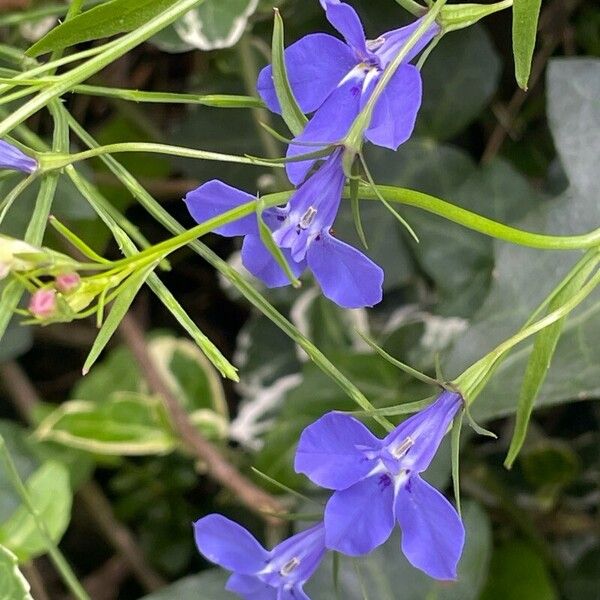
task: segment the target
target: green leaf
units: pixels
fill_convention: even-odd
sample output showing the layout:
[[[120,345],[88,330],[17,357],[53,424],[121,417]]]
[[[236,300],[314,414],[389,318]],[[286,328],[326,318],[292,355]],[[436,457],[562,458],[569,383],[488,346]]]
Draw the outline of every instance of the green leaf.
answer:
[[[457,581],[450,584],[432,579],[412,566],[399,550],[400,543],[398,535],[394,534],[388,542],[367,556],[354,559],[340,555],[339,578],[340,597],[346,600],[362,600],[361,590],[352,561],[357,559],[369,600],[424,600],[429,598],[439,600],[477,600],[486,577],[492,548],[491,529],[486,513],[475,503],[465,503],[463,514],[466,531],[466,542],[462,558],[459,564]],[[327,558],[321,567],[306,586],[307,593],[314,600],[330,600],[335,598],[333,584],[331,560]]]
[[[47,462],[31,475],[26,483],[26,487],[36,510],[45,523],[52,540],[58,542],[64,533],[70,521],[72,498],[68,471],[62,464],[55,462]],[[38,530],[33,517],[25,507],[21,505],[9,519],[0,526],[0,543],[13,552],[18,558],[21,563],[46,553],[46,542]]]
[[[210,50],[232,47],[237,43],[246,28],[248,20],[256,11],[258,4],[258,0],[206,0],[202,5],[191,10],[173,25],[165,29],[150,40],[161,49],[165,51],[174,53],[185,52],[193,49]]]
[[[18,568],[18,558],[9,550],[0,544],[0,581],[1,585],[0,592],[0,600],[33,600],[30,591],[30,586],[29,584]]]
[[[176,0],[130,0],[112,0],[90,9],[75,17],[60,24],[29,48],[26,54],[35,57],[48,52],[69,47],[82,42],[97,40],[118,34],[133,31],[164,11],[176,2]]]
[[[87,374],[109,341],[127,312],[139,290],[155,267],[157,263],[152,264],[131,275],[125,283],[123,288],[113,303],[109,314],[101,328],[91,348],[82,370],[84,375]]]
[[[524,443],[533,407],[545,380],[560,337],[567,318],[564,318],[542,330],[535,338],[533,349],[528,361],[519,396],[517,408],[515,427],[508,452],[504,463],[507,468],[511,468]],[[563,288],[549,304],[546,313],[549,313],[559,308],[578,292],[598,263],[598,258],[587,262],[587,263]]]
[[[142,600],[172,600],[176,598],[178,600],[197,600],[200,598],[203,600],[235,600],[237,596],[225,590],[225,587],[229,574],[223,571],[216,569],[209,569],[197,575],[189,576],[150,595],[143,598]]]
[[[478,117],[483,108],[487,106],[497,88],[501,70],[501,62],[489,36],[484,28],[477,24],[464,30],[444,36],[422,69],[424,93],[417,123],[417,133],[442,140],[452,138]]]
[[[177,446],[177,440],[170,429],[160,402],[157,398],[128,392],[115,392],[103,402],[93,402],[82,400],[72,400],[64,403],[41,422],[35,433],[39,440],[53,441],[66,446],[97,454],[138,456],[170,453]]]
[[[522,541],[511,541],[501,546],[494,551],[490,568],[490,576],[480,600],[505,600],[509,598],[533,600],[556,600],[558,595],[547,568],[543,561],[535,550]]]
[[[565,234],[586,232],[600,221],[600,211],[597,200],[597,162],[594,157],[600,152],[600,140],[595,133],[600,126],[600,106],[597,101],[600,77],[600,61],[591,59],[561,59],[551,61],[548,74],[548,96],[549,120],[557,150],[570,182],[570,188],[557,198],[544,202],[517,226],[528,230]],[[445,370],[449,376],[455,376],[521,327],[531,313],[568,273],[580,257],[579,253],[547,251],[542,252],[500,243],[494,243],[494,278],[489,294],[472,320],[470,327],[458,340],[445,361]],[[600,396],[600,348],[596,342],[600,335],[600,317],[599,292],[594,292],[567,320],[554,354],[553,364],[540,391],[536,405],[543,406]],[[473,407],[473,416],[480,420],[503,416],[513,412],[533,341],[521,344],[500,366]]]
[[[272,64],[273,80],[277,97],[281,107],[281,113],[284,120],[291,132],[296,136],[302,132],[308,120],[300,108],[294,96],[287,74],[284,53],[284,27],[282,18],[278,10],[275,10],[273,35],[272,42]]]
[[[513,7],[513,22],[512,31],[513,49],[515,68],[515,77],[520,88],[527,90],[537,33],[539,16],[541,5],[541,0],[514,0]]]

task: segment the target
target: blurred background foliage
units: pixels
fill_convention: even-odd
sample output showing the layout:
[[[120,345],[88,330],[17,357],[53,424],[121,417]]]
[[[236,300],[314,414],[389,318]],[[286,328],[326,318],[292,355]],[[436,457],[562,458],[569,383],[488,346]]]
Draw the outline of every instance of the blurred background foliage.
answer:
[[[93,323],[86,321],[34,330],[14,324],[0,346],[0,429],[42,516],[94,598],[190,599],[217,600],[233,597],[222,590],[225,574],[210,568],[194,551],[190,522],[216,509],[239,520],[272,543],[282,533],[266,529],[237,504],[235,498],[202,475],[204,467],[187,455],[127,348],[115,340],[89,375],[81,379],[81,367],[94,336]],[[396,153],[369,147],[366,158],[376,181],[424,191],[493,218],[531,230],[566,233],[587,231],[600,217],[596,177],[599,150],[600,10],[592,0],[549,0],[544,3],[529,93],[520,92],[513,81],[509,13],[498,13],[479,25],[447,35],[423,67],[424,100],[414,137]],[[394,538],[365,561],[340,561],[338,597],[359,600],[365,588],[370,599],[589,600],[600,597],[600,408],[600,320],[597,294],[571,316],[559,345],[523,450],[512,471],[502,468],[529,346],[520,348],[503,364],[474,407],[474,416],[500,436],[496,441],[464,431],[461,454],[461,482],[468,539],[458,584],[436,584],[407,565]],[[384,302],[372,310],[343,311],[323,298],[308,280],[299,290],[262,290],[379,408],[426,397],[429,391],[371,352],[357,332],[369,333],[393,356],[430,373],[439,354],[446,378],[454,376],[514,331],[575,262],[575,254],[527,250],[491,240],[411,208],[402,212],[422,240],[417,246],[378,203],[368,203],[361,208],[370,254],[386,271]],[[322,502],[306,479],[292,472],[293,447],[302,428],[329,409],[354,410],[356,405],[265,317],[251,310],[234,289],[196,256],[185,250],[175,254],[162,278],[194,320],[240,370],[240,384],[223,381],[150,293],[142,291],[134,310],[147,332],[147,345],[172,393],[179,399],[196,427],[217,444],[232,462],[286,502],[295,500],[249,467]],[[311,31],[330,31],[316,0],[208,0],[200,7],[96,76],[92,83],[145,90],[252,94],[257,70],[268,62],[273,5],[282,9],[288,44]],[[260,110],[220,110],[201,106],[147,105],[72,94],[64,99],[75,116],[100,142],[155,141],[238,154],[269,155],[283,151],[258,125],[261,120],[284,132],[281,120]],[[277,190],[277,180],[269,169],[130,153],[120,159],[174,216],[191,225],[181,198],[192,188],[215,176],[251,192]],[[0,575],[19,561],[26,576],[52,600],[65,594],[43,551],[43,543],[0,469],[0,544],[11,552],[0,556]],[[62,182],[53,212],[96,249],[116,259],[120,250],[74,187]],[[33,0],[0,16],[1,40],[25,48],[55,24],[56,16],[32,17],[55,5]],[[152,242],[166,236],[99,161],[85,164],[87,174]],[[407,14],[391,0],[355,1],[371,37],[407,22]],[[1,232],[22,236],[35,200],[35,188],[20,199]],[[326,562],[311,585],[315,599],[335,598],[331,564]],[[446,444],[427,475],[439,486],[450,484],[450,450]],[[237,241],[209,235],[207,242],[219,255],[240,267]],[[334,227],[341,238],[358,243],[349,207],[344,207]],[[28,123],[43,137],[50,135],[49,121],[42,114]],[[13,182],[2,179],[2,192]]]

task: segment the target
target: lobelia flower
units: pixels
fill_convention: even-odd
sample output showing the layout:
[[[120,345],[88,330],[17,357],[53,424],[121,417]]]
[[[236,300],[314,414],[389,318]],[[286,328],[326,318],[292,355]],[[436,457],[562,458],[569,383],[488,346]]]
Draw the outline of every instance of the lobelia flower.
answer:
[[[279,544],[271,551],[266,551],[248,531],[236,523],[218,514],[211,514],[197,521],[194,525],[195,540],[198,550],[210,561],[228,570],[233,572],[226,585],[227,590],[236,593],[246,600],[310,600],[302,588],[318,567],[326,551],[324,543],[324,529],[321,523],[297,534]]]
[[[342,139],[369,98],[385,69],[420,24],[420,19],[405,27],[388,32],[375,40],[366,40],[362,24],[354,9],[338,0],[320,0],[330,23],[345,39],[346,44],[331,35],[320,33],[307,35],[285,50],[286,69],[292,90],[301,109],[306,113],[317,111],[295,141],[312,144],[337,142]],[[365,133],[366,138],[376,145],[396,149],[411,136],[421,102],[422,86],[419,70],[409,63],[431,40],[441,29],[434,23],[412,48],[396,71],[375,105],[370,125]],[[268,66],[258,75],[257,90],[272,112],[282,113],[275,90],[272,75],[272,67]],[[296,185],[304,179],[315,161],[290,162],[286,166],[289,179]],[[288,156],[302,155],[317,148],[291,144],[288,150]]]
[[[3,140],[0,140],[0,168],[17,170],[27,173],[31,173],[36,170],[38,165],[36,160],[25,154],[15,146]]]
[[[342,168],[342,149],[336,149],[320,168],[298,188],[285,208],[268,208],[261,215],[273,233],[274,240],[281,248],[295,276],[299,276],[307,267],[311,270],[325,296],[344,308],[356,308],[375,305],[382,300],[383,270],[355,248],[335,238],[330,232],[339,207],[345,178]],[[245,267],[269,287],[279,287],[289,284],[288,277],[261,241],[255,214],[215,229],[222,236],[245,236],[242,248],[242,261]],[[253,196],[214,179],[187,194],[185,201],[192,216],[199,224],[237,206],[255,200]]]
[[[420,477],[420,473],[428,467],[452,420],[462,405],[462,397],[456,393],[444,391],[433,404],[405,421],[382,440],[378,439],[358,420],[340,413],[330,412],[305,429],[300,439],[295,460],[295,471],[306,474],[316,485],[335,490],[327,504],[324,516],[326,548],[355,556],[368,553],[388,539],[397,521],[402,531],[402,550],[411,564],[437,579],[448,580],[456,578],[456,569],[464,543],[464,527],[456,511],[444,496]]]

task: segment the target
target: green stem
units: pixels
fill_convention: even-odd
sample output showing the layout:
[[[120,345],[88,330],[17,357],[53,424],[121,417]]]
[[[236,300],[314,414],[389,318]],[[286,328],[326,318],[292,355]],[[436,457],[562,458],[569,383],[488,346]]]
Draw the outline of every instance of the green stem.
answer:
[[[276,164],[255,158],[218,153],[170,145],[148,142],[126,142],[101,146],[85,151],[68,155],[59,155],[51,153],[41,154],[37,157],[42,171],[49,171],[59,169],[77,162],[107,154],[138,152],[149,152],[195,159],[237,163],[273,167],[283,167],[283,165]]]
[[[61,76],[55,83],[21,106],[0,123],[0,138],[46,105],[53,99],[57,98],[78,84],[87,79],[122,56],[130,50],[146,40],[173,22],[182,15],[203,2],[203,0],[179,0],[169,8],[134,31],[121,37],[110,47],[98,55]]]
[[[11,483],[35,522],[36,527],[45,542],[47,551],[53,563],[60,574],[65,584],[74,596],[79,600],[90,600],[90,598],[78,581],[69,564],[52,539],[48,531],[46,524],[35,507],[30,497],[29,493],[20,476],[6,445],[4,438],[0,434],[0,456],[6,468],[6,472]]]
[[[385,69],[365,106],[355,120],[352,125],[346,137],[346,145],[350,148],[357,150],[361,148],[364,132],[370,123],[375,105],[403,60],[435,21],[447,0],[437,0],[423,19],[419,26],[407,40],[398,53]]]
[[[600,228],[585,234],[570,236],[555,236],[528,232],[502,224],[422,192],[389,186],[377,185],[377,191],[388,201],[415,207],[425,211],[439,216],[470,229],[497,239],[532,248],[551,250],[563,250],[586,249],[600,245]],[[362,184],[359,191],[361,199],[378,200],[378,194],[368,186]]]
[[[413,0],[394,0],[402,7],[413,15],[419,17],[423,16],[426,12],[427,8],[421,5]]]

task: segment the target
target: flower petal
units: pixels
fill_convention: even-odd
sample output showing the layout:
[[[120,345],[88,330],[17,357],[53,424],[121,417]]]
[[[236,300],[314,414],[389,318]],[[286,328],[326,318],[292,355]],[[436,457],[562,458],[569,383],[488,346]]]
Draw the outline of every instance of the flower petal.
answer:
[[[284,588],[280,588],[278,592],[277,600],[310,600],[309,596],[305,593],[302,587],[296,586],[289,589]]]
[[[324,517],[326,534],[325,541],[327,548],[352,556],[359,556],[370,552],[389,538],[394,526],[394,514],[393,505],[394,501],[393,482],[386,474],[369,477],[344,490],[335,492],[326,505]]]
[[[366,138],[374,144],[395,150],[410,137],[413,131],[418,111],[421,105],[422,93],[421,77],[417,68],[411,65],[402,64],[397,70],[376,103],[370,125],[365,134]],[[373,79],[370,85],[371,89],[362,97],[367,100],[378,80]]]
[[[383,270],[360,251],[324,232],[320,238],[312,243],[307,252],[307,261],[325,296],[340,306],[346,308],[357,308],[375,305],[381,301],[384,275]]]
[[[246,269],[256,277],[263,281],[266,286],[270,288],[282,287],[290,284],[288,277],[265,246],[258,235],[247,235],[244,239],[241,252],[242,262]],[[289,249],[282,248],[282,252],[296,277],[300,276],[305,268],[305,261],[297,262],[293,260]]]
[[[420,25],[423,17],[406,26],[386,33],[382,36],[385,41],[375,52],[381,62],[383,68],[385,68],[399,52],[408,39]],[[419,54],[440,31],[440,27],[437,23],[433,23],[424,34],[411,49],[403,60],[404,63],[408,63]]]
[[[431,462],[455,415],[462,405],[462,399],[459,394],[445,390],[435,402],[403,422],[383,440],[383,444],[392,455],[399,455],[394,450],[406,445],[406,441],[410,438],[410,445],[401,459],[401,465],[403,469],[414,470],[420,472],[425,470]]]
[[[335,89],[340,82],[356,64],[356,58],[348,46],[338,39],[326,34],[318,33],[305,36],[285,50],[285,61],[288,78],[295,97],[302,111],[306,113],[312,112],[319,108],[326,99]],[[280,114],[281,108],[276,93],[272,76],[272,66],[268,65],[260,72],[257,83],[257,91],[270,110]]]
[[[228,570],[247,575],[254,574],[261,570],[269,559],[270,555],[245,528],[221,515],[211,514],[197,521],[194,525],[194,535],[197,548],[208,560]]]
[[[251,195],[217,180],[211,180],[188,193],[184,200],[191,215],[198,223],[202,223],[241,205],[256,199]],[[252,214],[238,220],[215,229],[214,232],[224,236],[230,237],[251,234],[258,234],[258,229],[256,215]]]
[[[465,533],[463,524],[457,512],[443,495],[418,476],[413,476],[399,489],[395,504],[395,513],[402,530],[402,550],[411,564],[436,579],[447,580],[456,579],[458,562],[464,545]]]
[[[35,171],[38,165],[35,159],[25,154],[17,147],[3,140],[0,140],[0,168],[18,170],[27,173],[31,173]]]
[[[377,438],[357,419],[340,413],[330,412],[305,428],[300,437],[296,453],[294,467],[296,472],[305,474],[316,484],[323,487],[336,490],[346,489],[361,480],[373,469],[375,462],[367,458],[364,451],[369,449],[378,450],[381,446],[381,441]]]
[[[317,111],[307,124],[303,132],[297,137],[295,141],[313,144],[318,143],[323,143],[323,147],[330,143],[338,142],[346,135],[360,109],[360,100],[364,76],[358,71],[338,86]],[[302,183],[315,162],[315,159],[298,162],[290,162],[286,164],[286,170],[288,177],[293,184],[298,185]],[[318,150],[319,146],[310,145],[306,146],[291,143],[288,148],[287,157],[289,158]]]
[[[228,580],[225,589],[238,594],[246,600],[277,600],[277,590],[262,581],[257,577],[249,575],[242,575],[234,572]]]
[[[354,9],[350,6],[337,0],[321,0],[321,4],[325,10],[327,18],[330,23],[345,39],[349,46],[353,48],[361,60],[367,58],[370,54],[367,48],[366,39],[363,26],[358,15]]]

